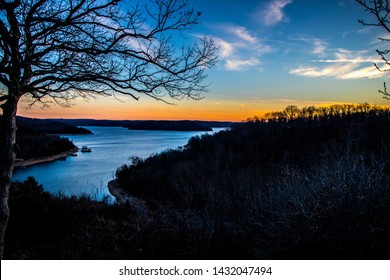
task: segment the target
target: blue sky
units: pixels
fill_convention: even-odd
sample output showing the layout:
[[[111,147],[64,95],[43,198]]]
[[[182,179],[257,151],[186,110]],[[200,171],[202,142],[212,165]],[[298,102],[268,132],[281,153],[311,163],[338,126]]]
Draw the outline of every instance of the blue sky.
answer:
[[[196,3],[200,10],[204,11],[203,22],[199,27],[200,31],[212,37],[221,48],[220,53],[221,62],[219,66],[228,71],[238,71],[258,69],[264,71],[275,66],[280,71],[287,70],[289,74],[293,74],[305,76],[315,76],[326,75],[340,79],[349,79],[365,77],[357,74],[353,75],[349,70],[358,70],[361,65],[334,72],[328,67],[324,67],[324,63],[368,62],[372,65],[372,60],[378,60],[374,52],[373,52],[379,43],[377,39],[381,30],[363,26],[356,21],[367,16],[362,8],[352,0],[307,1],[303,0],[281,0],[255,1],[251,0],[233,1],[211,1],[200,0]],[[314,67],[316,71],[308,71],[308,67]],[[374,71],[374,75],[381,75]],[[319,71],[325,69],[329,71]]]
[[[378,92],[388,78],[388,73],[381,73],[373,66],[374,62],[382,65],[379,57],[374,50],[387,48],[377,38],[388,36],[381,28],[360,25],[358,18],[370,21],[370,17],[359,4],[352,0],[243,0],[239,1],[225,0],[199,0],[191,2],[195,9],[201,12],[201,23],[184,36],[185,40],[205,35],[212,37],[219,48],[219,62],[216,67],[208,71],[208,80],[211,84],[209,90],[201,101],[182,100],[175,106],[170,106],[143,96],[138,102],[122,97],[122,102],[97,99],[83,104],[78,102],[70,109],[54,107],[43,112],[36,108],[31,111],[21,110],[22,114],[42,117],[51,116],[80,117],[123,119],[195,119],[240,120],[272,110],[280,110],[289,105],[307,106],[340,103],[355,103],[366,102],[384,105],[389,105]]]

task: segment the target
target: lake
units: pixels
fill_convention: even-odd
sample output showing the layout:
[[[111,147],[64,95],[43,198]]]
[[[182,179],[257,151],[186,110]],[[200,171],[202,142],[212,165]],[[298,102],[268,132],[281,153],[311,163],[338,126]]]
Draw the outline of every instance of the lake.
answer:
[[[45,190],[53,194],[74,195],[80,195],[85,194],[96,200],[101,200],[107,195],[112,202],[113,198],[108,191],[107,184],[110,180],[114,179],[116,170],[122,165],[131,163],[130,157],[135,156],[145,158],[152,154],[158,153],[168,149],[174,149],[185,145],[191,137],[211,132],[194,132],[158,131],[130,130],[120,127],[84,127],[95,133],[90,135],[75,135],[67,136],[76,146],[80,148],[85,145],[92,149],[92,153],[84,153],[78,152],[76,156],[67,157],[66,160],[61,160],[32,166],[25,169],[15,170],[13,178],[14,181],[23,181],[29,176],[35,177],[39,184],[42,184]],[[218,131],[222,129],[218,128],[211,133]]]

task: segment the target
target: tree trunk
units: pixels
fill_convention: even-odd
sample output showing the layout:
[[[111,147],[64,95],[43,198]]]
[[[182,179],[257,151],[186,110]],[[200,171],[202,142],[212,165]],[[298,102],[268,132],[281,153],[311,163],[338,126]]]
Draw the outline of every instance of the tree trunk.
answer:
[[[15,156],[14,149],[16,138],[16,120],[17,106],[19,98],[10,94],[6,102],[2,105],[3,113],[1,124],[0,139],[0,211],[0,258],[3,259],[4,255],[4,247],[5,233],[10,213],[8,203],[10,185],[15,162]]]

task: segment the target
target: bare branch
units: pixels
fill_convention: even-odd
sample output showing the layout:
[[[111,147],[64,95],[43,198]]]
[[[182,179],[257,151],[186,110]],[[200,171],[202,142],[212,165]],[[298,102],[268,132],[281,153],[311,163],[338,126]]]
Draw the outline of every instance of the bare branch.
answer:
[[[365,8],[366,12],[370,13],[374,18],[374,22],[368,23],[362,20],[358,20],[361,24],[369,26],[381,27],[385,29],[390,34],[390,22],[389,18],[390,12],[389,0],[368,0],[370,1],[362,0],[354,0]],[[390,49],[384,50],[376,50],[377,53],[381,58],[385,65],[390,66],[390,62],[386,56],[390,53]],[[386,83],[384,83],[384,90],[379,90],[380,93],[383,94],[383,98],[390,99],[388,91],[387,93]],[[378,64],[374,63],[374,65],[378,71],[385,72],[390,71],[390,68],[384,68],[379,66]],[[386,38],[380,37],[379,40],[383,42],[389,42],[390,38]]]
[[[47,97],[58,98],[70,98],[74,94],[84,96],[126,94],[138,99],[135,93],[149,96],[156,99],[165,101],[166,96],[175,99],[189,98],[200,99],[202,93],[206,91],[208,85],[204,84],[205,70],[213,66],[217,61],[216,48],[212,40],[205,38],[186,46],[176,47],[175,36],[183,36],[182,31],[187,30],[199,23],[199,14],[189,7],[189,0],[150,0],[144,5],[129,6],[128,2],[115,0],[107,1],[79,0],[25,0],[15,4],[7,10],[7,14],[14,15],[12,21],[10,16],[5,17],[0,14],[0,63],[2,67],[0,74],[4,79],[3,85],[9,86],[12,79],[14,87],[19,95],[27,94],[40,101]]]
[[[389,100],[390,100],[390,94],[387,90],[386,83],[384,83],[384,90],[379,90],[379,93],[383,94],[383,98]]]

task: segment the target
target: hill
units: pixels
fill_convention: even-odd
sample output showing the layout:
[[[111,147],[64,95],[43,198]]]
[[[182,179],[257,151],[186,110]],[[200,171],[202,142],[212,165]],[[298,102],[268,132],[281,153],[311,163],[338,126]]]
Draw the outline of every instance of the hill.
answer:
[[[49,119],[57,122],[62,122],[68,124],[76,126],[107,126],[126,127],[130,129],[153,130],[173,130],[196,131],[210,131],[210,128],[215,127],[229,127],[235,124],[234,122],[207,121],[164,121],[142,120],[106,120],[84,119]]]
[[[150,211],[161,211],[167,207],[175,210],[179,219],[198,236],[211,236],[207,254],[218,252],[218,256],[237,258],[272,258],[327,259],[390,258],[390,136],[390,110],[363,105],[352,108],[345,112],[346,107],[314,108],[312,116],[302,117],[307,108],[302,109],[287,107],[285,111],[269,114],[269,118],[253,118],[226,131],[221,132],[213,136],[207,135],[192,138],[184,151],[168,151],[145,159],[134,159],[132,165],[122,166],[117,172],[117,179],[122,191],[148,205]],[[200,250],[201,243],[199,239],[191,250]],[[141,205],[132,205],[142,210]]]
[[[36,132],[40,132],[50,134],[92,134],[92,132],[84,128],[74,126],[76,125],[69,124],[59,121],[48,119],[41,119],[29,118],[17,116],[17,127],[23,127],[23,129],[30,129]]]
[[[44,192],[32,178],[15,186],[11,193],[11,217],[7,240],[7,258],[56,259],[390,259],[390,110],[363,104],[360,106],[336,106],[316,108],[299,108],[292,106],[281,112],[272,112],[265,118],[254,117],[225,131],[215,134],[192,138],[184,149],[166,151],[146,159],[134,158],[132,164],[123,166],[117,171],[116,179],[110,186],[124,203],[111,205],[106,202],[98,202],[85,198],[56,197]]]
[[[92,133],[88,130],[65,124],[46,120],[26,118],[17,116],[17,128],[18,126],[15,150],[17,159],[20,161],[45,158],[76,150],[78,148],[67,138],[62,137],[56,134],[79,134]],[[16,166],[22,166],[21,161]],[[0,117],[0,123],[1,121],[1,115]]]

